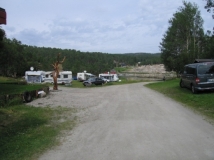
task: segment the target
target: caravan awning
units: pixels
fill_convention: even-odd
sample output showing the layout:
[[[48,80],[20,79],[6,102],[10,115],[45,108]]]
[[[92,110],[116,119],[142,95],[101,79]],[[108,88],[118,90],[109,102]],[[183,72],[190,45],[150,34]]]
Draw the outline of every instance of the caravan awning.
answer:
[[[6,26],[6,13],[5,9],[4,9],[0,7],[0,24],[5,24]]]

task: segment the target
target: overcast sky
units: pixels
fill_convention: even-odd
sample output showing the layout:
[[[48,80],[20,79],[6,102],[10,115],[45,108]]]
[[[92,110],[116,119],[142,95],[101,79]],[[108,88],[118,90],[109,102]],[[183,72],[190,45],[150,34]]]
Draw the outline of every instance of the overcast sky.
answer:
[[[15,38],[25,44],[34,46],[81,50],[80,51],[84,52],[123,53],[132,53],[139,52],[156,53],[160,52],[159,47],[161,40],[169,25],[168,21],[183,3],[182,0],[1,0],[0,7],[5,9],[7,13],[7,25],[1,25],[5,31],[8,38]],[[205,4],[205,0],[190,0],[187,2],[193,2],[197,4],[204,20],[204,30],[211,30],[214,25],[214,20],[212,20],[211,13],[206,12],[204,8]]]

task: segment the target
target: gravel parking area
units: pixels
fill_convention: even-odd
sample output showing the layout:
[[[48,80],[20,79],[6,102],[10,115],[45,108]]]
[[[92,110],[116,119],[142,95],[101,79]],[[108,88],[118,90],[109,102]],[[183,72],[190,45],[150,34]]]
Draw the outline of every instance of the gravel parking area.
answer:
[[[196,114],[187,108],[165,96],[144,86],[145,83],[134,83],[136,84],[118,85],[105,87],[105,86],[93,88],[88,87],[83,89],[63,87],[59,86],[59,91],[51,91],[47,97],[37,99],[28,104],[35,106],[46,106],[55,107],[59,106],[76,108],[78,110],[77,115],[80,121],[74,130],[70,131],[68,135],[62,138],[62,144],[41,155],[40,160],[129,160],[173,160],[214,160],[214,126],[205,121],[202,116]]]

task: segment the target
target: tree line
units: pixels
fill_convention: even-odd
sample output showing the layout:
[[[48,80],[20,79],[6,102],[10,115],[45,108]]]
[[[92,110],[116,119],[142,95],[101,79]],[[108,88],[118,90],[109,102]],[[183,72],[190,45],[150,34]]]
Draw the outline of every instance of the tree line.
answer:
[[[214,59],[214,34],[210,31],[205,32],[203,28],[203,20],[201,16],[197,4],[183,1],[183,6],[179,7],[177,12],[173,14],[173,17],[169,21],[169,26],[167,30],[163,36],[162,41],[160,44],[161,58],[165,66],[169,70],[173,70],[178,73],[183,70],[183,66],[189,63],[193,63],[195,59]],[[213,0],[207,0],[206,9],[210,9],[214,5]]]
[[[83,52],[73,49],[63,49],[57,48],[43,47],[31,46],[23,44],[19,40],[15,39],[11,39],[7,38],[4,30],[0,27],[0,75],[5,76],[11,76],[16,77],[24,75],[25,71],[29,70],[31,66],[36,70],[52,71],[53,67],[52,65],[56,60],[58,53],[63,57],[65,56],[66,58],[62,66],[64,70],[72,71],[73,75],[75,75],[79,72],[87,71],[96,75],[100,73],[107,72],[117,67],[126,66],[131,66],[136,65],[139,61],[141,65],[154,64],[160,64],[161,62],[160,54],[158,53],[150,54],[152,53],[135,53],[113,54],[97,52]]]

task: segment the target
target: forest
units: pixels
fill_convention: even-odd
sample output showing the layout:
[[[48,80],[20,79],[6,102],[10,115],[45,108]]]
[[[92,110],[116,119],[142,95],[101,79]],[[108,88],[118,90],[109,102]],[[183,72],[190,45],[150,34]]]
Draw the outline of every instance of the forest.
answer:
[[[36,70],[52,71],[53,69],[52,65],[57,59],[58,52],[61,58],[67,57],[66,58],[62,66],[62,70],[72,71],[73,75],[75,75],[79,72],[87,71],[88,72],[97,75],[101,73],[110,71],[116,67],[134,66],[140,62],[141,65],[156,64],[160,64],[161,62],[160,53],[133,53],[115,54],[96,52],[82,52],[77,50],[71,49],[65,49],[44,47],[30,46],[24,44],[20,41],[16,39],[11,39],[7,38],[4,30],[0,28],[0,63],[0,76],[18,77],[23,76],[25,72],[32,67]]]

